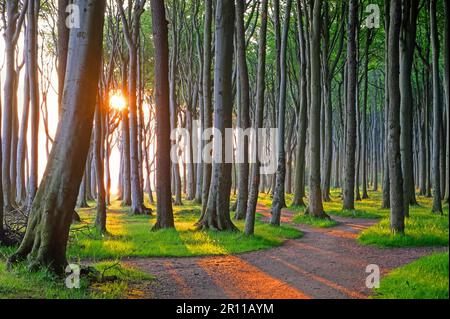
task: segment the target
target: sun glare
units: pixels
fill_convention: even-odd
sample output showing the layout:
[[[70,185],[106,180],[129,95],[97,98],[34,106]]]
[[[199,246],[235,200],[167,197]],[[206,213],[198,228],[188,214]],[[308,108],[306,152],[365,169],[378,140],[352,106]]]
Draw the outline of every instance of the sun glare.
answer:
[[[119,91],[115,91],[111,93],[110,100],[110,104],[111,108],[112,108],[119,111],[123,110],[126,106],[126,100],[122,93]]]

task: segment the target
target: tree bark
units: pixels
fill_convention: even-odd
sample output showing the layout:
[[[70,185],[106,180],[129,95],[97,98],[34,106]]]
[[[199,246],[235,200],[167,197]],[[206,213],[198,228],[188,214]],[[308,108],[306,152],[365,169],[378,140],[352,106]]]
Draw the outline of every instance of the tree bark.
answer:
[[[411,77],[416,37],[417,19],[419,8],[419,0],[403,0],[400,46],[400,81],[401,103],[400,124],[401,122],[401,149],[402,171],[404,180],[403,187],[405,206],[405,217],[409,217],[409,204],[416,204],[413,168],[413,133],[412,129],[413,119],[413,97]]]
[[[278,159],[276,175],[276,181],[272,205],[272,212],[271,225],[280,226],[281,214],[282,208],[286,206],[285,201],[285,184],[286,164],[285,141],[286,90],[287,75],[286,74],[286,65],[289,27],[290,23],[290,15],[292,3],[292,0],[287,0],[284,20],[283,31],[281,42],[280,59],[280,67],[281,75],[280,80],[278,114],[278,126],[277,147]]]
[[[432,210],[433,212],[442,214],[441,191],[440,158],[440,154],[441,124],[442,121],[441,116],[441,103],[439,95],[439,43],[437,25],[436,0],[430,0],[430,13],[431,17],[430,22],[431,36],[432,58],[433,97],[433,140],[432,169],[433,176],[432,180],[433,186],[433,205]]]
[[[356,96],[357,74],[357,66],[356,53],[357,49],[356,40],[356,30],[358,22],[357,11],[358,13],[358,4],[356,0],[351,0],[349,10],[348,32],[347,53],[347,64],[348,72],[347,87],[346,120],[346,134],[345,157],[345,172],[343,196],[343,209],[354,210],[355,190],[355,163],[356,141]]]
[[[381,207],[386,209],[390,207],[390,190],[389,171],[388,148],[388,132],[389,128],[388,124],[389,112],[389,87],[388,66],[389,62],[388,45],[388,39],[390,20],[390,0],[384,0],[385,12],[385,75],[385,81],[384,86],[385,90],[384,113],[384,142],[383,165],[383,175],[382,198],[382,202]]]
[[[246,42],[244,21],[245,1],[236,1],[236,34],[237,58],[239,77],[240,103],[240,107],[239,111],[240,115],[240,120],[239,127],[244,131],[250,127],[250,117],[249,113],[250,99],[250,92],[247,62],[246,59]],[[237,204],[235,214],[235,219],[240,220],[245,217],[248,197],[249,172],[248,155],[249,141],[245,134],[242,147],[237,149],[243,154],[239,154],[243,160],[243,163],[239,163],[238,190]]]
[[[30,95],[29,85],[28,74],[26,71],[25,78],[24,89],[23,94],[23,98],[22,117],[19,132],[19,138],[17,150],[17,166],[16,197],[16,203],[23,203],[26,197],[25,172],[25,161],[27,150],[27,138],[28,124],[29,112],[30,100],[29,93]]]
[[[171,174],[170,155],[170,151],[171,143],[170,139],[169,86],[169,68],[168,29],[165,12],[164,0],[151,0],[153,35],[155,50],[155,86],[156,114],[157,125],[156,126],[157,141],[156,166],[157,182],[156,186],[157,206],[157,220],[152,230],[157,230],[163,228],[174,228],[174,223],[172,205],[171,188],[169,183]]]
[[[14,202],[11,186],[11,177],[10,173],[11,161],[12,133],[14,105],[16,98],[16,92],[17,86],[16,81],[18,81],[15,66],[15,54],[17,43],[21,30],[27,8],[27,1],[19,13],[19,2],[15,0],[6,0],[6,14],[7,20],[4,27],[6,28],[4,35],[5,43],[5,71],[6,75],[4,87],[4,94],[3,101],[4,101],[2,133],[2,177],[3,199],[4,209],[8,211],[12,210]]]
[[[445,66],[445,102],[447,106],[446,111],[447,115],[446,136],[446,140],[448,144],[449,139],[450,141],[450,79],[449,75],[450,71],[450,37],[449,33],[450,25],[449,21],[450,17],[450,5],[448,1],[444,1],[445,9]],[[444,200],[448,203],[449,201],[450,185],[450,149],[447,143],[446,154],[446,168],[445,189]]]
[[[70,0],[58,0],[58,37],[57,41],[58,45],[57,50],[58,48],[58,103],[59,117],[62,113],[61,106],[62,108],[62,99],[64,87],[64,82],[66,70],[67,62],[68,44],[69,40],[70,30],[66,25],[66,20],[67,14],[66,9],[69,4]]]
[[[63,99],[63,113],[59,123],[54,143],[41,184],[33,202],[25,236],[16,253],[10,257],[9,262],[14,263],[23,260],[28,256],[31,270],[43,267],[48,267],[58,273],[63,273],[67,263],[66,256],[66,247],[74,209],[86,159],[88,153],[99,78],[102,48],[103,25],[105,5],[105,0],[76,0],[75,4],[80,5],[80,29],[73,29],[70,34],[68,60]]]
[[[389,116],[388,123],[389,127],[388,144],[389,173],[390,175],[390,225],[392,233],[404,233],[404,218],[403,181],[401,164],[400,145],[400,105],[401,99],[400,95],[399,76],[400,69],[399,62],[399,49],[401,18],[401,1],[391,1],[390,7],[389,46],[388,44],[389,56],[388,74],[389,80]]]
[[[204,130],[208,129],[212,127],[212,112],[211,89],[211,36],[212,14],[212,0],[205,0],[205,14],[203,48],[203,75],[202,79],[203,93],[203,102]],[[205,160],[203,164],[202,201],[202,212],[200,220],[202,220],[206,211],[209,195],[212,170],[212,164]],[[211,143],[212,139],[209,137],[203,141],[205,146]]]
[[[328,215],[324,212],[323,208],[321,188],[320,155],[320,115],[321,103],[320,56],[322,17],[321,19],[322,0],[315,0],[313,6],[311,21],[311,41],[310,50],[311,72],[311,95],[310,124],[310,134],[309,136],[310,150],[309,195],[309,205],[307,209],[307,213],[315,217],[322,218],[328,218]]]
[[[225,141],[225,130],[232,127],[232,74],[233,48],[233,41],[235,10],[234,0],[217,0],[216,4],[215,51],[214,92],[214,128],[221,132],[221,136],[214,136],[214,146],[215,150],[221,149],[220,158],[216,158],[213,165],[213,170],[206,211],[203,219],[198,226],[204,229],[229,230],[237,230],[230,218],[230,198],[232,175],[232,164],[227,162],[225,154],[232,154],[232,143]]]
[[[300,106],[298,130],[298,140],[296,151],[296,160],[294,196],[293,205],[298,206],[305,206],[303,199],[305,195],[304,187],[305,175],[306,151],[306,143],[308,120],[308,112],[307,87],[307,50],[304,29],[305,29],[302,14],[302,4],[298,1],[297,11],[298,17],[298,34],[300,51],[299,55],[300,71]],[[306,18],[306,24],[309,23]]]
[[[266,46],[267,24],[268,0],[262,0],[261,9],[261,22],[259,38],[258,51],[257,80],[256,95],[256,103],[254,129],[258,129],[263,127],[264,115],[264,103],[265,81]],[[251,177],[251,183],[246,214],[245,231],[244,229],[246,235],[253,235],[254,233],[256,208],[259,190],[260,181],[261,177],[259,156],[260,152],[263,148],[259,148],[259,134],[255,134],[254,149],[256,153],[255,162],[252,166]]]
[[[26,203],[26,210],[30,209],[38,187],[38,159],[39,115],[39,91],[38,70],[37,53],[38,21],[39,7],[40,5],[38,0],[28,0],[27,25],[27,49],[26,60],[30,94],[30,118],[31,128],[30,132],[31,137],[30,150],[30,169],[28,183],[28,191]]]
[[[103,136],[102,132],[103,130],[102,126],[103,110],[102,96],[99,96],[96,107],[94,121],[94,158],[96,170],[97,192],[97,203],[95,223],[96,228],[102,233],[106,233],[106,218],[107,220],[106,211],[105,193],[104,180],[104,172],[102,151],[103,145]]]

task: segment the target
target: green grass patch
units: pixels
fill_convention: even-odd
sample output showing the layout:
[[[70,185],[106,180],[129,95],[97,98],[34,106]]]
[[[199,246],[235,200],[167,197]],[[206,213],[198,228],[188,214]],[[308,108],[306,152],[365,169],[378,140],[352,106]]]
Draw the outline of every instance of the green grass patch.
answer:
[[[356,210],[346,210],[334,211],[330,212],[330,214],[338,216],[351,218],[372,219],[378,219],[382,217],[382,214],[369,211],[354,209]]]
[[[310,215],[306,215],[302,213],[295,215],[293,219],[293,222],[299,224],[304,224],[320,228],[326,228],[335,226],[338,224],[335,220],[331,219],[318,218]]]
[[[9,299],[13,298],[18,299],[42,298],[49,299],[109,299],[126,298],[130,290],[130,283],[152,280],[152,277],[134,269],[125,266],[117,262],[110,261],[98,263],[94,265],[103,278],[115,276],[115,280],[103,281],[94,281],[88,277],[82,277],[80,281],[80,288],[68,289],[65,284],[65,278],[56,276],[47,270],[41,270],[37,272],[29,272],[26,266],[23,264],[18,265],[9,271],[6,268],[6,264],[4,260],[0,258],[0,298]]]
[[[179,257],[209,255],[234,254],[268,248],[281,245],[287,239],[297,238],[301,236],[301,232],[290,226],[273,227],[257,220],[255,227],[255,235],[249,237],[240,232],[199,231],[195,229],[194,223],[198,220],[200,213],[200,206],[185,200],[183,206],[174,206],[175,229],[168,229],[152,232],[151,228],[157,218],[153,216],[132,216],[127,213],[126,209],[122,208],[115,203],[109,208],[107,222],[107,235],[101,235],[91,227],[96,213],[92,210],[79,210],[83,222],[72,227],[68,250],[69,258],[74,259],[91,258],[95,260],[111,259],[127,257]],[[244,221],[235,221],[236,226],[242,231],[244,225]]]
[[[380,281],[380,288],[376,289],[375,294],[372,298],[395,299],[449,299],[449,252],[441,253],[423,257],[414,262],[394,270]]]
[[[361,244],[372,245],[379,247],[403,247],[426,246],[446,246],[449,242],[449,224],[448,215],[440,216],[429,213],[428,215],[413,215],[405,220],[405,234],[392,234],[390,230],[390,223],[389,218],[385,218],[378,224],[368,228],[361,233],[358,239]]]

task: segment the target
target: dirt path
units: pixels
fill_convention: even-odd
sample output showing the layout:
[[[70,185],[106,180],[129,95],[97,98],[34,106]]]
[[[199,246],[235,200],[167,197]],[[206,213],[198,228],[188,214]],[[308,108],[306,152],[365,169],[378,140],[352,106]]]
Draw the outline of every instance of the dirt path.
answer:
[[[141,294],[135,297],[152,298],[200,299],[215,298],[296,298],[300,299],[315,298],[365,298],[372,292],[364,286],[367,275],[365,266],[376,263],[380,268],[382,275],[395,268],[435,251],[441,251],[448,248],[407,248],[381,249],[360,245],[354,240],[360,231],[378,222],[374,220],[332,217],[340,223],[336,226],[325,230],[302,225],[297,227],[305,234],[302,238],[287,241],[283,246],[265,250],[229,256],[198,257],[188,258],[147,258],[128,260],[128,264],[156,276],[156,280],[144,287],[140,286]],[[284,210],[283,221],[290,222],[293,213]],[[268,217],[268,209],[260,206],[258,211]]]

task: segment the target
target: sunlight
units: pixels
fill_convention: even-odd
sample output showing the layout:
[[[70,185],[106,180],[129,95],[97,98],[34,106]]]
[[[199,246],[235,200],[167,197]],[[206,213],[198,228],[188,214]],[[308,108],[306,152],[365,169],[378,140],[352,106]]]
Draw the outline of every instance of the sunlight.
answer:
[[[127,105],[126,100],[124,96],[121,91],[112,91],[110,97],[110,104],[111,108],[116,110],[119,111],[123,110]]]

